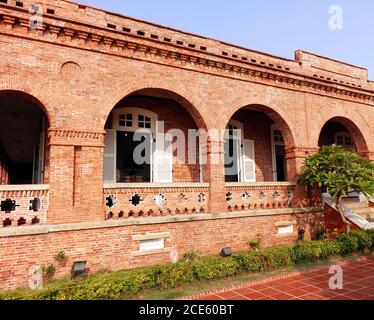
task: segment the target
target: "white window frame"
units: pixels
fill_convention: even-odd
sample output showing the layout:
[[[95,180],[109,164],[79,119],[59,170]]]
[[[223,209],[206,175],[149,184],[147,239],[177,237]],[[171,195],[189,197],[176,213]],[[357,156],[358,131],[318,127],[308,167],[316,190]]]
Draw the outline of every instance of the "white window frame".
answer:
[[[356,152],[357,151],[356,146],[352,137],[348,132],[337,132],[334,137],[334,141],[336,145],[340,145],[347,149],[348,150],[352,152]],[[338,137],[342,137],[343,139],[343,144],[339,144],[337,143]],[[349,145],[345,143],[347,137],[348,138],[349,138],[351,142],[351,144]]]
[[[292,224],[288,225],[284,225],[278,226],[278,230],[277,234],[280,235],[290,235],[294,233],[295,229],[294,225]]]
[[[105,131],[119,132],[117,131],[126,132],[142,132],[151,134],[151,148],[150,152],[151,158],[151,165],[150,163],[151,170],[150,174],[151,178],[151,183],[155,182],[154,181],[155,164],[154,153],[155,150],[154,145],[154,140],[156,136],[157,128],[158,115],[153,112],[143,108],[133,107],[125,107],[113,110],[113,122],[112,129],[108,129]],[[132,126],[120,126],[119,123],[120,119],[119,117],[123,114],[132,114]],[[142,128],[138,126],[138,116],[141,115],[147,117],[151,119],[151,128]],[[117,169],[117,140],[115,136],[114,155],[114,163],[115,181],[112,182],[108,181],[104,181],[107,183],[111,183],[118,184],[116,175]]]
[[[229,121],[229,122],[226,129],[225,140],[225,141],[229,139],[230,138],[235,138],[233,139],[238,145],[237,152],[237,156],[238,178],[238,183],[255,183],[256,181],[256,170],[255,149],[254,140],[248,139],[249,142],[250,140],[253,144],[253,151],[254,173],[254,179],[250,181],[246,181],[246,177],[244,169],[245,169],[245,161],[244,146],[244,142],[247,141],[244,137],[244,126],[242,122],[233,119]],[[228,136],[228,131],[227,133],[228,128],[230,125],[237,128],[241,133],[239,137],[235,137]]]
[[[165,240],[164,238],[160,238],[158,239],[151,239],[141,240],[139,246],[139,252],[151,252],[157,250],[163,250],[165,247]]]
[[[233,138],[233,140],[237,142],[238,146],[237,151],[237,157],[236,162],[237,160],[238,175],[238,179],[239,183],[244,181],[243,162],[243,152],[242,148],[243,144],[243,132],[244,128],[243,123],[240,122],[236,120],[230,120],[226,128],[225,135],[225,141],[230,139]],[[241,131],[240,137],[231,137],[228,132],[228,129],[230,125],[237,128],[237,129]]]

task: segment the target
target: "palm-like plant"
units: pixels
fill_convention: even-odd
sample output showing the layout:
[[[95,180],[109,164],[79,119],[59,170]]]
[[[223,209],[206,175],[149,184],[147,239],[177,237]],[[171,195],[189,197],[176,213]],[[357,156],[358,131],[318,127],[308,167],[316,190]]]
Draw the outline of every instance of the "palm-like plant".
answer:
[[[347,226],[347,230],[349,233],[349,224],[344,215],[342,210],[341,203],[342,198],[353,192],[365,194],[364,195],[369,198],[374,196],[374,164],[370,161],[363,158],[357,154],[347,151],[341,146],[334,145],[322,147],[318,153],[306,159],[301,171],[299,178],[299,184],[311,186],[318,186],[322,192],[326,192],[330,194],[332,198],[336,201],[336,205],[343,219]]]

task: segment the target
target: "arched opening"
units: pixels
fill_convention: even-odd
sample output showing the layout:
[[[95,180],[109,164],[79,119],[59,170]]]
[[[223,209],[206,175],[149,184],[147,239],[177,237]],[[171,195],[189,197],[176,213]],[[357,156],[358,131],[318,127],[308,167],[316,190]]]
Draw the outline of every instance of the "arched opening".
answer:
[[[40,104],[36,99],[24,93],[13,91],[4,91],[0,93],[0,179],[2,185],[40,184],[47,183],[48,179],[48,173],[46,169],[48,165],[46,142],[49,123],[48,118]]]
[[[185,99],[170,91],[159,89],[145,89],[135,92],[121,100],[110,113],[105,126],[106,133],[104,159],[104,183],[162,183],[185,182],[204,182],[206,178],[206,163],[202,161],[203,145],[198,137],[199,129],[205,129],[205,124],[194,107]]]
[[[290,130],[288,126],[281,116],[273,110],[263,105],[250,105],[241,109],[234,114],[228,124],[226,130],[224,145],[225,151],[225,178],[226,182],[241,182],[245,183],[262,182],[283,182],[288,181],[286,153],[286,148],[293,147],[293,138]]]
[[[336,117],[331,119],[325,123],[320,133],[318,144],[319,144],[319,147],[325,146],[338,145],[342,146],[349,151],[358,153],[363,154],[367,151],[367,145],[362,133],[359,129],[351,120],[344,118],[340,117]]]

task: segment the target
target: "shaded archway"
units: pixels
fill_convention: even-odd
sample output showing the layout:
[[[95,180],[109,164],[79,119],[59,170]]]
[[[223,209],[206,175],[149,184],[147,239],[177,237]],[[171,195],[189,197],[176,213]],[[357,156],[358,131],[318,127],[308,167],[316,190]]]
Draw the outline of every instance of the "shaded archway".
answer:
[[[206,180],[206,165],[200,162],[202,148],[197,138],[195,143],[189,140],[190,131],[206,130],[206,124],[197,109],[185,98],[174,92],[168,90],[155,88],[144,88],[136,91],[121,99],[114,107],[108,117],[105,125],[106,135],[104,158],[104,182],[121,183],[135,182],[142,183],[156,182],[160,183],[183,182],[202,182]],[[164,127],[164,132],[176,131],[180,133],[181,137],[173,137],[179,149],[168,154],[166,149],[161,151],[156,136],[159,129],[155,127],[161,122]],[[144,143],[150,152],[146,157],[150,163],[145,165],[136,164],[133,160],[133,154],[140,143]],[[134,142],[134,132],[144,132],[143,141]],[[189,156],[193,148],[196,155],[195,162]],[[183,152],[179,143],[183,143]]]
[[[47,133],[49,126],[49,118],[45,111],[44,106],[34,97],[23,92],[6,90],[8,91],[0,91],[0,140],[1,184],[40,184],[48,182],[48,162]]]
[[[347,118],[341,117],[333,117],[325,123],[321,130],[318,143],[319,147],[336,144],[344,146],[347,150],[356,152],[362,155],[366,155],[368,151],[367,143],[364,136],[362,132],[356,124],[351,120]]]
[[[228,134],[225,138],[225,156],[226,182],[271,182],[276,181],[280,182],[288,180],[287,156],[286,150],[295,147],[294,138],[290,128],[282,116],[273,109],[264,105],[256,104],[252,104],[241,108],[233,114],[227,126]],[[238,144],[237,139],[232,139],[231,130],[241,127],[242,131]]]

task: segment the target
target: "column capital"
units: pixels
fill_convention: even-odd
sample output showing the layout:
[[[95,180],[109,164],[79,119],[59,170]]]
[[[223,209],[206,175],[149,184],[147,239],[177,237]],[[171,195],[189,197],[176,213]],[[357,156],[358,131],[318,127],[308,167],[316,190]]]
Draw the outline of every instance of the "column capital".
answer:
[[[312,148],[313,147],[293,146],[295,147],[286,148],[286,153],[287,159],[302,158],[306,158],[318,152],[320,148],[316,147]]]
[[[104,143],[105,131],[91,131],[68,129],[64,129],[52,128],[48,130],[49,145],[75,146],[81,146],[100,147],[104,148],[105,144]]]

